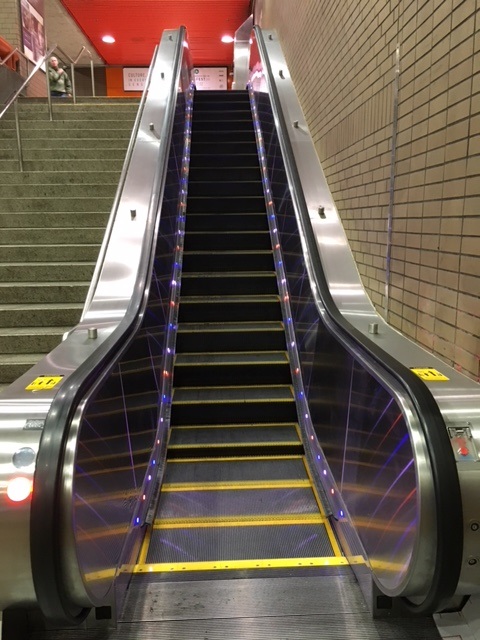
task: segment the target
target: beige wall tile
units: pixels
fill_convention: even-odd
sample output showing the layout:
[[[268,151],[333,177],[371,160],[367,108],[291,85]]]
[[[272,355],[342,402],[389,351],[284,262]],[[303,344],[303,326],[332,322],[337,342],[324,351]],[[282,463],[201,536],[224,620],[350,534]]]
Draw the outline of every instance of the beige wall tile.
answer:
[[[480,63],[480,0],[401,0],[395,3],[373,0],[366,7],[360,3],[325,0],[266,0],[269,25],[278,31],[300,100],[362,277],[374,304],[383,313],[385,284],[386,224],[389,202],[395,48],[398,41],[401,53],[394,199],[390,299],[390,323],[473,378],[478,378],[478,353],[480,277]],[[312,42],[310,47],[298,46],[299,42]],[[460,330],[462,338],[457,348],[455,342]]]

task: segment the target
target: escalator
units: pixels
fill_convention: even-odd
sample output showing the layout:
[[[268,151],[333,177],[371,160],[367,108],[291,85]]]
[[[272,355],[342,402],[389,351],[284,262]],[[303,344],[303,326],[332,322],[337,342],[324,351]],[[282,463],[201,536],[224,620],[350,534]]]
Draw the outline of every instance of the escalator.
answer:
[[[398,344],[382,333],[383,345],[367,336],[366,326],[372,315],[349,271],[351,265],[340,223],[335,220],[323,177],[316,172],[313,184],[321,191],[310,197],[295,171],[305,158],[315,169],[297,108],[285,98],[286,73],[267,70],[271,91],[195,92],[190,84],[191,71],[185,29],[165,33],[150,72],[151,80],[117,216],[83,321],[48,361],[47,371],[63,380],[44,414],[30,412],[27,422],[18,420],[22,437],[39,438],[32,499],[24,519],[29,531],[25,581],[34,595],[15,602],[21,607],[36,606],[49,625],[66,630],[34,638],[96,638],[318,638],[327,628],[334,637],[439,638],[431,618],[388,621],[397,611],[427,617],[449,603],[457,590],[463,554],[462,509],[456,462],[438,405],[421,380],[399,362]],[[290,149],[285,111],[302,143]],[[84,630],[92,622],[109,630]],[[277,48],[263,58],[280,59]],[[272,33],[264,42],[278,48]],[[384,619],[372,620],[371,610]]]
[[[260,171],[248,91],[195,93],[181,289],[173,380],[171,431],[167,454],[167,465],[156,518],[149,532],[136,571],[141,572],[229,568],[308,566],[346,564],[309,474],[300,433]]]

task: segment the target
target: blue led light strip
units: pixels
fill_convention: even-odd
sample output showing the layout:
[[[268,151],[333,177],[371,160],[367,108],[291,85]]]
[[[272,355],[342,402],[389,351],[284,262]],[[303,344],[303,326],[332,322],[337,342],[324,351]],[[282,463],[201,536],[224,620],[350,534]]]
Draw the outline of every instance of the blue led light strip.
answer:
[[[317,476],[323,478],[322,485],[329,487],[327,492],[323,491],[331,509],[327,516],[333,515],[337,519],[344,519],[346,512],[345,506],[319,442],[314,429],[306,396],[301,371],[301,365],[296,342],[296,338],[291,309],[288,285],[282,253],[275,209],[268,173],[267,156],[254,92],[252,86],[248,85],[252,113],[266,206],[280,300],[286,335],[286,339],[300,430],[304,442],[306,455],[310,462],[314,465]]]
[[[134,516],[133,525],[138,526],[145,524],[150,524],[154,517],[159,494],[159,487],[165,463],[161,451],[166,449],[166,440],[170,425],[175,348],[178,319],[183,252],[185,231],[186,209],[190,155],[194,87],[192,83],[185,95],[185,117],[184,140],[179,191],[177,222],[177,227],[172,275],[166,327],[165,350],[163,356],[163,365],[160,374],[161,381],[159,397],[159,409],[156,440],[152,452],[139,506]]]

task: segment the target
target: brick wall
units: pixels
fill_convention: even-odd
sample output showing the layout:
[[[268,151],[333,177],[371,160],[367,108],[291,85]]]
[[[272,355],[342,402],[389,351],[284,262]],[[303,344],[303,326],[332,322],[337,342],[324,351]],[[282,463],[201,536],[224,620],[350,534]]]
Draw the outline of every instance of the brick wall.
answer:
[[[371,0],[367,3],[350,0],[301,0],[263,0],[261,25],[277,31],[318,153],[358,265],[365,286],[376,308],[400,331],[469,376],[479,381],[480,323],[480,0]],[[399,47],[398,113],[393,200],[390,196],[394,118],[394,90],[397,42]],[[391,273],[387,298],[386,294],[388,241],[387,224],[390,210],[392,214]]]
[[[21,43],[21,39],[19,13],[19,4],[18,0],[1,0],[0,5],[0,36],[9,42],[14,47],[20,47]]]

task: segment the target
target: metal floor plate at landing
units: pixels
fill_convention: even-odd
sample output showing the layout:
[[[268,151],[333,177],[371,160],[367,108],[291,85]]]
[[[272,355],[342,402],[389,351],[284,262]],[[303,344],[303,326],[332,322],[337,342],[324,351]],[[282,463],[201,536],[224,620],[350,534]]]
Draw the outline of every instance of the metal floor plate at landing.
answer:
[[[440,640],[433,620],[421,618],[409,619],[373,619],[368,611],[359,588],[350,570],[346,568],[339,568],[327,575],[304,574],[285,577],[238,578],[223,580],[188,580],[171,582],[152,581],[150,576],[135,577],[127,597],[123,613],[116,629],[92,629],[31,633],[26,640],[223,640],[354,640]]]

